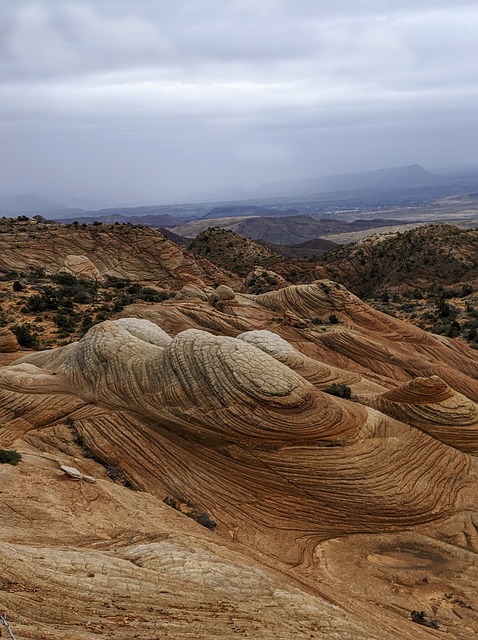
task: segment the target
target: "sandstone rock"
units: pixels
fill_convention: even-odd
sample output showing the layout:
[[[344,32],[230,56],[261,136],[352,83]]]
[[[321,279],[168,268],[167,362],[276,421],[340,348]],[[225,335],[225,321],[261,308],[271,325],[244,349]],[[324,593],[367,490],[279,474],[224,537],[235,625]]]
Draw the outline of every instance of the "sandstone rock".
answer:
[[[242,540],[264,528],[272,531],[264,549],[274,543],[274,531],[280,531],[281,546],[288,539],[283,558],[295,562],[303,551],[303,537],[282,532],[287,522],[294,521],[294,530],[312,533],[316,539],[377,528],[387,532],[399,526],[413,526],[452,513],[457,495],[467,482],[468,457],[415,429],[362,406],[347,403],[324,394],[288,366],[245,341],[192,329],[180,333],[164,348],[132,335],[124,322],[107,321],[93,327],[78,343],[52,352],[23,357],[21,364],[0,369],[0,387],[24,392],[47,393],[53,390],[81,397],[85,402],[137,415],[135,445],[154,453],[161,472],[150,488],[166,487],[174,496],[180,490],[200,506],[207,505],[215,520],[231,530],[236,518],[233,496],[240,492],[240,508],[249,523],[239,535]],[[98,434],[93,437],[96,446],[103,441],[102,459],[121,448],[119,427],[107,437],[113,448]],[[188,461],[188,475],[180,477],[168,456]],[[141,485],[141,467],[126,461],[126,473]],[[153,433],[146,438],[147,425],[155,425]],[[406,497],[396,487],[407,485]],[[400,456],[394,455],[400,442]]]
[[[232,274],[227,274],[207,261],[197,262],[191,253],[175,244],[153,229],[134,225],[89,225],[85,227],[78,225],[67,226],[51,223],[47,224],[41,223],[29,229],[30,234],[18,234],[14,225],[11,231],[0,234],[0,272],[17,271],[28,271],[29,267],[45,269],[50,274],[58,273],[62,269],[77,275],[84,271],[94,278],[99,273],[104,277],[111,276],[143,283],[150,283],[169,288],[192,284],[202,287],[220,280],[229,285],[240,281]]]
[[[147,320],[143,320],[136,318],[121,318],[115,321],[116,324],[126,329],[130,334],[143,341],[160,347],[166,347],[173,339],[162,329],[155,324]]]
[[[194,299],[196,298],[205,301],[207,301],[209,298],[205,291],[194,285],[185,285],[180,291],[177,295],[177,299]]]
[[[96,483],[96,479],[92,476],[83,474],[76,468],[65,465],[60,465],[60,469],[69,477],[75,480],[83,480],[87,482],[92,484]]]
[[[59,273],[70,273],[76,277],[94,280],[100,282],[104,281],[105,279],[100,272],[87,256],[81,255],[66,255],[63,266],[60,268]]]
[[[477,485],[475,443],[478,366],[475,352],[457,341],[454,350],[421,330],[370,308],[342,287],[329,281],[286,288],[258,295],[240,295],[215,307],[199,298],[128,307],[141,316],[97,324],[78,342],[55,350],[26,355],[17,364],[0,368],[0,447],[21,451],[24,460],[17,468],[2,464],[0,500],[5,517],[0,533],[2,606],[22,637],[85,640],[85,633],[121,640],[132,633],[142,640],[171,635],[181,640],[194,635],[200,640],[213,637],[302,638],[306,635],[325,640],[426,640],[437,635],[472,640],[478,630],[475,590],[478,573]],[[165,497],[187,502],[219,523],[213,533],[162,503]],[[323,333],[281,322],[286,311],[307,323],[335,312],[341,321]],[[320,392],[325,382],[337,380],[353,386],[356,403]],[[60,481],[59,463],[96,478],[96,485]],[[414,609],[438,616],[440,631],[413,624],[409,613]],[[121,471],[140,492],[115,483],[97,459]],[[84,459],[79,442],[93,453]]]
[[[236,337],[239,339],[252,344],[298,373],[305,379],[321,389],[325,388],[335,383],[354,385],[361,381],[361,375],[324,364],[301,353],[285,340],[270,331],[257,330],[243,333]]]
[[[20,346],[15,336],[12,331],[5,327],[0,327],[0,353],[11,353],[20,350]]]
[[[209,298],[211,302],[220,302],[229,301],[234,299],[236,294],[231,288],[225,285],[219,285],[214,291]]]
[[[403,385],[376,396],[363,399],[368,404],[397,419],[417,427],[449,445],[471,453],[478,454],[478,405],[462,394],[455,391],[436,375],[428,377],[418,377]]]

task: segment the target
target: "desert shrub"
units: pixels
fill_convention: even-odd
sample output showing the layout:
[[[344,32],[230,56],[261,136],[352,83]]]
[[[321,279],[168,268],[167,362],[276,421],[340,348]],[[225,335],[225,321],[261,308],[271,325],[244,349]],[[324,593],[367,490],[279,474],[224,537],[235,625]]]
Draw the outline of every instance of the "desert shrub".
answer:
[[[211,519],[209,515],[205,512],[201,512],[192,517],[197,521],[195,522],[197,522],[203,526],[211,530],[215,529],[217,525],[215,521]]]
[[[30,280],[34,280],[41,279],[46,277],[46,272],[44,268],[40,267],[29,267],[29,278]]]
[[[455,320],[451,322],[451,323],[447,333],[448,337],[455,337],[460,334],[460,333],[462,329],[460,323]]]
[[[108,477],[114,481],[121,480],[123,476],[122,470],[118,467],[113,465],[110,465],[106,467],[106,473]]]
[[[131,284],[132,283],[128,280],[122,279],[115,276],[112,276],[108,275],[106,279],[105,286],[108,288],[122,289]]]
[[[142,291],[142,287],[139,283],[135,283],[128,287],[128,293],[131,294],[137,294],[141,292]]]
[[[2,275],[1,280],[4,281],[8,281],[17,279],[19,275],[16,271],[9,271]]]
[[[329,323],[332,324],[338,324],[339,322],[339,318],[335,315],[337,314],[330,314],[329,317]]]
[[[163,502],[167,505],[171,507],[176,510],[179,510],[179,506],[178,502],[174,499],[168,496],[164,498]]]
[[[81,326],[81,330],[84,334],[85,333],[93,326],[94,322],[94,321],[91,315],[87,314],[85,314],[82,319]]]
[[[26,306],[28,311],[35,312],[41,312],[46,310],[46,302],[42,295],[38,294],[33,294],[28,298]]]
[[[411,617],[412,621],[416,623],[427,627],[434,628],[438,628],[439,626],[436,620],[432,619],[429,620],[427,616],[423,611],[419,611],[413,610],[411,613]]]
[[[74,314],[57,313],[53,316],[53,320],[57,327],[61,329],[66,332],[71,333],[75,330],[75,327],[78,322],[78,317]]]
[[[478,336],[478,333],[476,327],[471,327],[468,332],[467,335],[467,339],[470,340],[476,340]]]
[[[152,302],[161,302],[170,298],[176,294],[168,291],[159,291],[155,289],[146,287],[142,289],[140,293],[136,297],[142,300]]]
[[[452,316],[451,315],[452,311],[449,303],[447,303],[443,296],[438,300],[436,307],[437,307],[437,311],[438,317],[443,318]]]
[[[40,344],[37,336],[32,330],[30,325],[26,323],[22,324],[14,324],[11,328],[11,330],[15,335],[20,346],[27,348],[36,349],[41,349]]]
[[[22,458],[21,454],[14,450],[5,450],[1,449],[0,452],[0,464],[6,464],[17,465]]]
[[[72,286],[78,283],[78,279],[72,274],[66,272],[62,272],[52,276],[52,281],[60,285],[67,286]]]
[[[14,292],[18,292],[22,291],[24,287],[23,286],[18,280],[16,280],[13,282],[12,289]]]
[[[352,392],[351,388],[347,385],[343,383],[335,383],[323,389],[324,392],[341,398],[350,399],[352,396]]]

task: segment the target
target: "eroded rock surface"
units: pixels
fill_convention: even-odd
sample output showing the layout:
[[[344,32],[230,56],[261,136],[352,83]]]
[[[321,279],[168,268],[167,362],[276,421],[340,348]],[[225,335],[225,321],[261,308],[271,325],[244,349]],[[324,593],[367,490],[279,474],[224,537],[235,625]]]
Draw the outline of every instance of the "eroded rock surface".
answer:
[[[475,353],[455,340],[440,341],[412,326],[374,311],[340,286],[326,281],[254,296],[236,294],[216,308],[201,298],[168,301],[159,305],[129,307],[138,316],[96,324],[80,341],[52,351],[33,353],[0,370],[0,445],[20,451],[25,458],[17,467],[1,466],[3,508],[11,515],[1,533],[5,610],[25,637],[115,638],[200,637],[372,638],[378,639],[472,638],[478,629],[473,577],[478,569],[477,462],[475,457],[477,366]],[[212,532],[161,503],[165,497],[192,506],[218,525]],[[58,468],[62,463],[98,480],[94,486],[67,479]],[[410,612],[422,609],[440,624],[440,631],[413,623]],[[321,391],[335,383],[351,387],[352,402]],[[315,320],[334,313],[338,322],[320,325]],[[287,321],[288,312],[304,321],[301,328]],[[72,590],[71,608],[58,606]],[[436,564],[447,560],[447,569],[441,576]]]

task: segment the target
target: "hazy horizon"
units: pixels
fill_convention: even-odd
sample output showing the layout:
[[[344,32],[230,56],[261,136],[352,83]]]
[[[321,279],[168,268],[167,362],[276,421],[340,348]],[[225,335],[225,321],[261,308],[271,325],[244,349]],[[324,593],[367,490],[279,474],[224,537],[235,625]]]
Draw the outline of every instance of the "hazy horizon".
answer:
[[[0,123],[1,163],[0,194],[37,193],[50,200],[99,201],[132,204],[186,202],[198,194],[236,185],[249,189],[268,182],[352,173],[415,164],[433,171],[435,167],[477,164],[474,132],[478,123],[476,107],[478,5],[470,0],[454,3],[426,0],[372,3],[365,0],[340,0],[329,7],[310,0],[229,0],[178,0],[174,3],[118,0],[53,0],[46,2],[21,0],[0,6]]]

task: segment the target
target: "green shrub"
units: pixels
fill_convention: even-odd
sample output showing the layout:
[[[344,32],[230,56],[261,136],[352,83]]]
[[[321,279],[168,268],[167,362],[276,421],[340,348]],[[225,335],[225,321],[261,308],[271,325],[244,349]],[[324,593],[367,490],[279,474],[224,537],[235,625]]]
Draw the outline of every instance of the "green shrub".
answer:
[[[24,287],[23,286],[18,280],[16,280],[13,282],[12,289],[14,292],[18,292],[22,291]]]
[[[21,454],[14,450],[0,450],[0,464],[6,464],[17,465],[22,458]]]
[[[11,330],[15,335],[20,346],[27,348],[36,349],[41,349],[40,344],[37,335],[34,334],[29,324],[25,323],[23,324],[16,324],[11,327]]]
[[[341,398],[348,399],[352,398],[352,392],[351,388],[347,385],[343,383],[333,383],[332,385],[323,389],[324,392]]]
[[[440,628],[436,620],[432,619],[429,620],[427,616],[423,611],[419,611],[413,610],[411,613],[411,617],[412,621],[416,623],[427,627],[434,628]]]

